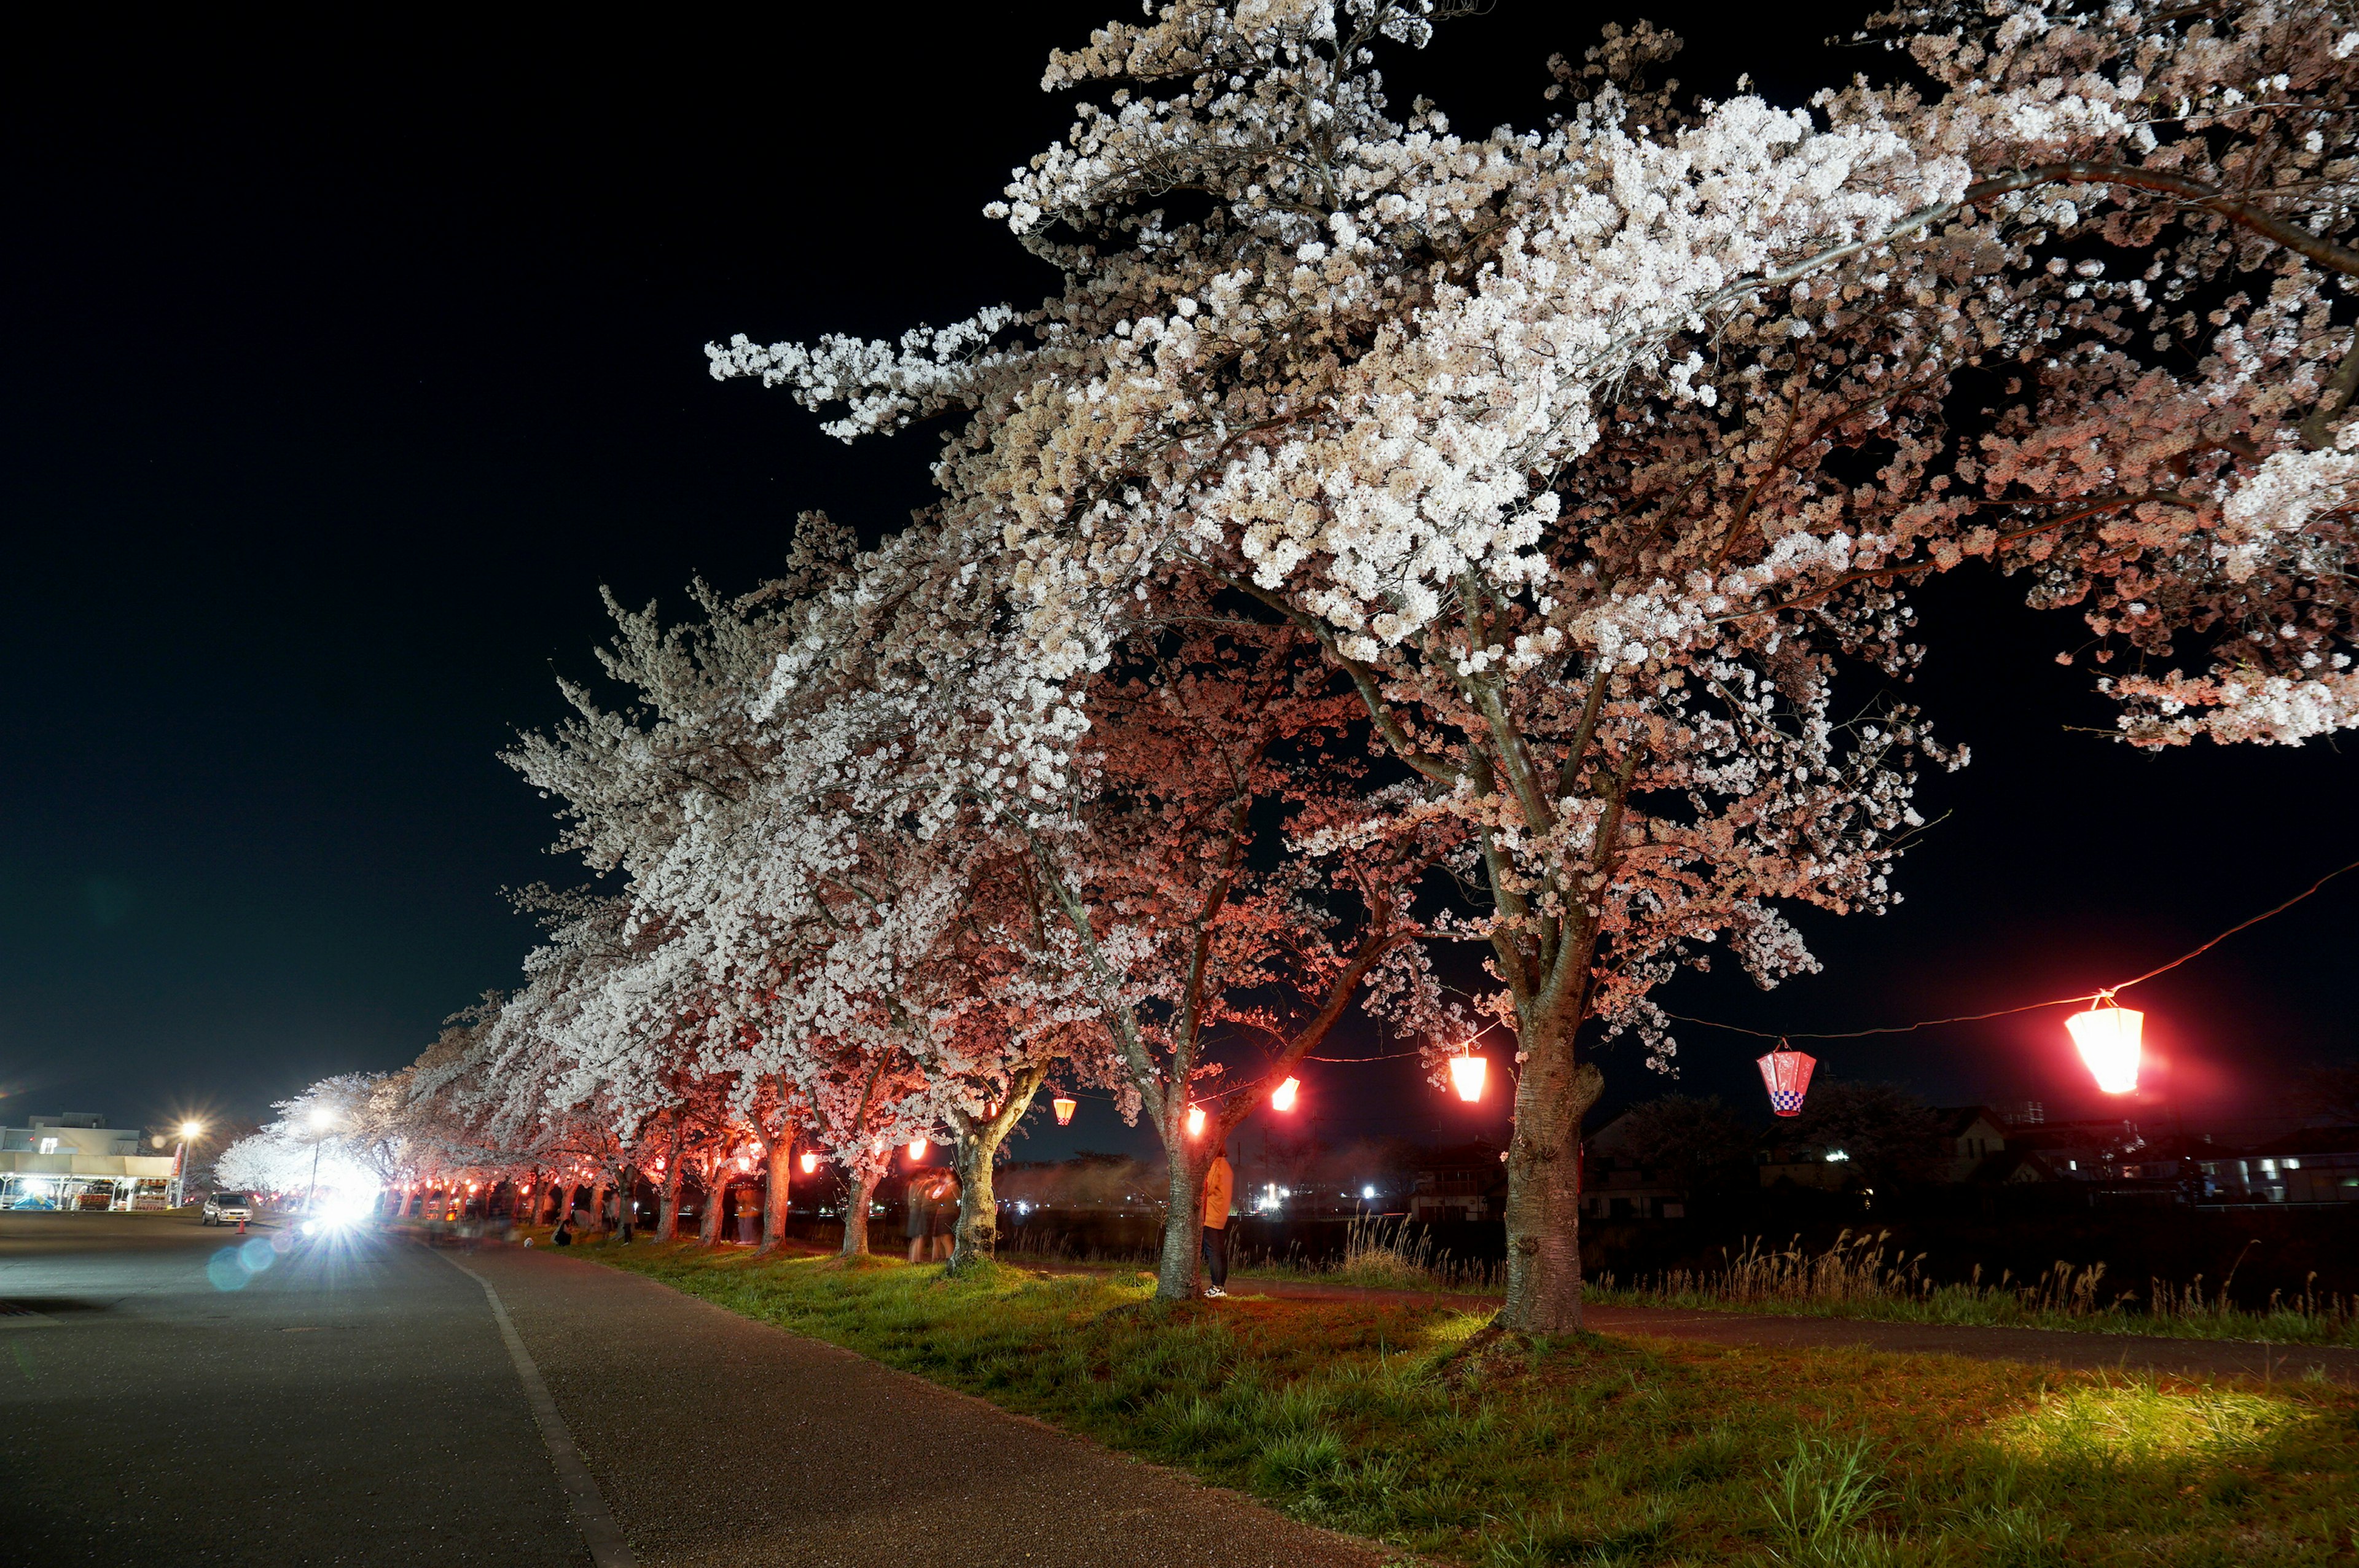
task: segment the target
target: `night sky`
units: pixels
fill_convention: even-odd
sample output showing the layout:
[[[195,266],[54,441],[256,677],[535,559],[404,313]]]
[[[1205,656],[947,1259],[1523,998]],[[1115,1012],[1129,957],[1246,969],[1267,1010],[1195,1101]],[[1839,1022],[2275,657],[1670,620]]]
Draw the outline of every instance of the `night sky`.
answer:
[[[1112,1],[1077,6],[828,8],[824,31],[586,12],[539,22],[101,20],[12,38],[5,56],[5,324],[0,347],[0,501],[11,699],[0,719],[0,1121],[67,1108],[141,1122],[199,1108],[252,1117],[321,1074],[403,1065],[456,1007],[512,980],[534,934],[500,889],[571,872],[548,856],[549,810],[495,756],[513,732],[559,717],[553,674],[592,675],[601,587],[678,604],[691,575],[741,589],[775,568],[796,511],[820,506],[875,535],[923,500],[924,436],[847,449],[777,394],[708,379],[706,340],[886,332],[1043,293],[1049,278],[977,211],[1069,115],[1035,88],[1049,47],[1080,42]],[[1926,788],[1927,815],[1951,814],[1899,870],[1907,904],[1884,920],[1805,920],[1828,972],[1764,996],[1733,975],[1682,979],[1662,999],[1671,1009],[1770,1029],[1851,1028],[2082,992],[2154,966],[2359,856],[2359,764],[2328,747],[2139,754],[2081,730],[2110,725],[2087,673],[2052,661],[2087,635],[2072,615],[2034,616],[2002,579],[1960,577],[1926,599],[1930,660],[1916,695],[1976,763]],[[2131,993],[2190,1120],[2268,1116],[2292,1067],[2359,1054],[2351,1012],[2359,874],[2187,968]],[[1389,66],[1397,102],[1425,90],[1467,128],[1540,118],[1545,58],[1644,13],[1699,38],[1679,75],[1719,91],[1745,68],[1786,100],[1881,59],[1800,46],[1852,20],[1837,8],[1753,34],[1709,16],[1507,1]],[[2045,1098],[2054,1115],[2095,1102],[2063,1039],[2060,1011],[1854,1045],[1813,1047],[1832,1074],[1899,1079],[1936,1100]],[[1399,1063],[1309,1073],[1305,1107],[1329,1135],[1465,1133],[1497,1119],[1453,1109]],[[1683,1027],[1684,1087],[1757,1108],[1756,1041]],[[1035,1138],[1019,1156],[1125,1141],[1100,1104],[1064,1135]],[[1658,1089],[1627,1047],[1608,1054],[1609,1105]]]

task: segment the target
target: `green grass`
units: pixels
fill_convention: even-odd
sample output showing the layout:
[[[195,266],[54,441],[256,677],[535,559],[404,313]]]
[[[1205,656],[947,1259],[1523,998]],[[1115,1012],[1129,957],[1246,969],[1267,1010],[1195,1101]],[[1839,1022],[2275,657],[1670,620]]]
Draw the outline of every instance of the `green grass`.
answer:
[[[607,1262],[1260,1498],[1303,1519],[1466,1564],[1745,1564],[1759,1568],[2325,1563],[2359,1562],[2359,1393],[2330,1385],[2205,1386],[1852,1349],[1775,1349],[1592,1336],[1563,1336],[1478,1357],[1462,1353],[1482,1316],[1432,1304],[1233,1297],[1224,1303],[1159,1306],[1136,1274],[1038,1275],[1006,1265],[955,1281],[937,1267],[881,1263],[849,1271],[824,1258],[754,1260],[742,1252],[584,1243],[574,1255]]]

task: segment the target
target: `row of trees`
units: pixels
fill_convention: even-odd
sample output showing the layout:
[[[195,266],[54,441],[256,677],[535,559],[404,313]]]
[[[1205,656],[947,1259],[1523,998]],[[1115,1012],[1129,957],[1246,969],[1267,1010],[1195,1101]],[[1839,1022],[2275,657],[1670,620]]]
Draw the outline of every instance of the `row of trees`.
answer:
[[[1181,0],[1052,57],[1043,86],[1099,94],[988,210],[1062,281],[1047,299],[879,341],[712,345],[712,373],[784,387],[847,440],[939,422],[938,500],[869,549],[823,516],[801,519],[786,574],[739,599],[699,588],[686,625],[621,609],[604,665],[625,705],[569,687],[577,718],[513,754],[613,892],[538,895],[549,933],[520,991],[458,1024],[414,1070],[410,1091],[439,1147],[679,1165],[754,1141],[782,1197],[789,1147],[821,1151],[862,1187],[900,1138],[946,1130],[966,1182],[958,1266],[990,1255],[993,1154],[1047,1081],[1105,1086],[1169,1152],[1165,1296],[1190,1294],[1203,1156],[1353,1007],[1446,1056],[1492,1023],[1515,1041],[1506,1328],[1578,1325],[1578,1128],[1602,1081],[1576,1041],[1633,1036],[1658,1067],[1677,1049],[1655,989],[1721,950],[1764,985],[1816,966],[1787,912],[1886,909],[1921,763],[1962,763],[1893,690],[1919,660],[1909,594],[1930,576],[1976,563],[2023,578],[2035,605],[2082,609],[2091,660],[2132,744],[2300,741],[2356,724],[2349,521],[2359,472],[2351,109],[2359,34],[2343,0],[1978,0],[1897,10],[1871,25],[1895,80],[1832,86],[1799,109],[1653,84],[1678,40],[1644,26],[1558,61],[1546,120],[1466,136],[1424,99],[1392,106],[1376,55],[1430,42],[1435,6],[1391,0]],[[1472,943],[1485,979],[1453,992],[1432,956]]]

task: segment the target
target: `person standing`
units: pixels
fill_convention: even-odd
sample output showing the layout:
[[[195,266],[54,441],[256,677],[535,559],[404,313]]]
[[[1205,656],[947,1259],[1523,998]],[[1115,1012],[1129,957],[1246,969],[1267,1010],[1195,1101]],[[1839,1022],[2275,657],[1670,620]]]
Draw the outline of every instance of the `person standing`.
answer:
[[[1202,1219],[1202,1253],[1210,1281],[1203,1292],[1207,1298],[1223,1298],[1228,1261],[1227,1230],[1234,1187],[1234,1171],[1223,1149],[1216,1152],[1205,1175]]]
[[[931,1227],[932,1193],[932,1174],[920,1169],[910,1171],[906,1185],[907,1196],[905,1231],[908,1242],[908,1260],[912,1265],[925,1260],[929,1250]]]
[[[962,1187],[955,1171],[945,1171],[933,1188],[929,1227],[933,1259],[946,1262],[952,1255]]]

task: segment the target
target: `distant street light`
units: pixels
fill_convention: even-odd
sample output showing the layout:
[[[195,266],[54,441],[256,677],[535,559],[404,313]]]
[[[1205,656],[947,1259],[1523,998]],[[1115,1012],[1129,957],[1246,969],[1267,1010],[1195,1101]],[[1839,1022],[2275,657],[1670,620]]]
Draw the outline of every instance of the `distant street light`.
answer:
[[[309,1114],[309,1120],[314,1134],[314,1159],[305,1211],[308,1216],[316,1208],[317,1175],[321,1150],[328,1133],[336,1124],[337,1118],[329,1108],[315,1106]]]
[[[179,1130],[180,1140],[175,1150],[173,1173],[168,1184],[167,1206],[171,1208],[179,1208],[184,1201],[188,1153],[204,1130],[202,1124],[193,1119],[182,1122]]]

